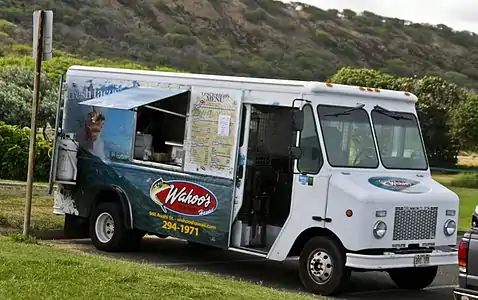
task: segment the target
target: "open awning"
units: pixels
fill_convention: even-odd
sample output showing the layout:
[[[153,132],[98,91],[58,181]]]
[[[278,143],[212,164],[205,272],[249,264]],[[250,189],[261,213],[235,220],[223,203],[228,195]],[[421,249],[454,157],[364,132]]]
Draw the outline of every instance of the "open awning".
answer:
[[[146,87],[134,87],[118,92],[92,99],[80,102],[79,104],[90,106],[94,106],[101,107],[128,110],[155,102],[164,99],[187,92],[189,90],[175,89],[166,89]]]

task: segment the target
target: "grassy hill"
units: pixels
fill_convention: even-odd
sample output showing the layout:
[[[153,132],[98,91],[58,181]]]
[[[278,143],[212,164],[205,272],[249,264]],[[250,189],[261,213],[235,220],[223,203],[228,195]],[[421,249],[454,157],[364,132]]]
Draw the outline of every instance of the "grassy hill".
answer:
[[[325,80],[342,66],[375,68],[399,76],[434,74],[468,87],[478,87],[478,35],[467,32],[457,32],[444,25],[435,26],[411,23],[403,20],[378,16],[370,12],[357,14],[352,11],[325,10],[305,5],[299,11],[296,4],[286,4],[271,0],[99,0],[95,1],[83,0],[8,0],[0,2],[0,55],[15,53],[31,54],[32,11],[39,8],[54,10],[54,48],[88,59],[100,57],[111,59],[127,59],[150,67],[164,65],[193,72],[245,75],[265,77],[313,80]]]

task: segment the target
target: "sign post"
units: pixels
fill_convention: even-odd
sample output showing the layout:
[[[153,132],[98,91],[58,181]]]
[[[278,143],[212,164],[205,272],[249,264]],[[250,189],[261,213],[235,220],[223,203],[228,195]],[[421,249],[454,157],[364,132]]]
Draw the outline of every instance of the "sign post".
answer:
[[[35,168],[36,136],[37,128],[36,124],[39,104],[41,69],[41,64],[43,59],[48,60],[52,58],[52,33],[53,15],[52,11],[45,11],[42,10],[33,12],[33,54],[35,58],[35,70],[33,94],[31,118],[30,135],[29,154],[27,180],[27,187],[25,203],[24,222],[23,235],[28,237],[30,228],[31,207],[33,183],[33,177]]]

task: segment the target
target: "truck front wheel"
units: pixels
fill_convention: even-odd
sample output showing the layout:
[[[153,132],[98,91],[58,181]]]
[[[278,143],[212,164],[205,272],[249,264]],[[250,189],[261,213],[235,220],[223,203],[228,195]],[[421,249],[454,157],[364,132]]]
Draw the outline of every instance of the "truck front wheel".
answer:
[[[346,258],[345,251],[334,241],[326,237],[321,236],[313,238],[308,241],[301,252],[299,262],[299,274],[302,282],[306,289],[312,293],[327,296],[341,292],[348,283],[350,279],[350,269],[345,267]]]
[[[389,275],[394,282],[398,288],[403,289],[416,290],[425,288],[429,286],[434,280],[437,275],[438,270],[438,266],[433,266],[429,267],[403,268],[388,270]]]

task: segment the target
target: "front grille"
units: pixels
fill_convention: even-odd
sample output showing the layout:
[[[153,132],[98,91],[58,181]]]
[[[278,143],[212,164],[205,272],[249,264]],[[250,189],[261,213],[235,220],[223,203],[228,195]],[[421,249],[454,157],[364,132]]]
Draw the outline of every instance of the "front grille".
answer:
[[[438,207],[395,207],[395,213],[393,235],[393,240],[397,241],[414,240],[435,239],[436,235],[436,228],[438,211]]]

